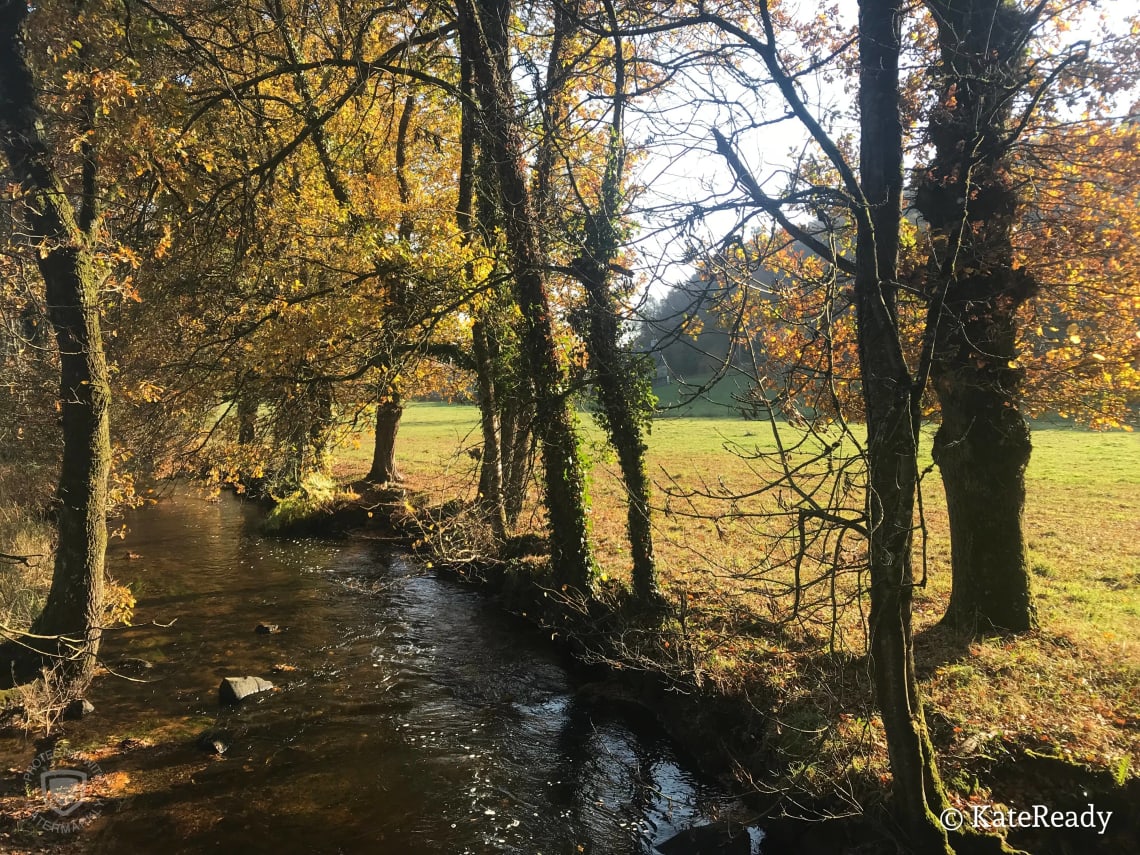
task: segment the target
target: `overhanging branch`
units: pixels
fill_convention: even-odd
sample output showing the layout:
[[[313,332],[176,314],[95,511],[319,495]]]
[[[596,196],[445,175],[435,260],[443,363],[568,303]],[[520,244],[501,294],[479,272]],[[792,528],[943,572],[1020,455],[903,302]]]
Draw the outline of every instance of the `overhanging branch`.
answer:
[[[855,275],[855,263],[835,253],[832,249],[806,230],[789,219],[783,210],[780,201],[766,194],[741,160],[730,142],[715,126],[712,133],[716,141],[717,151],[725,158],[738,182],[747,190],[752,201],[772,216],[789,235],[809,248],[826,261],[849,275]]]

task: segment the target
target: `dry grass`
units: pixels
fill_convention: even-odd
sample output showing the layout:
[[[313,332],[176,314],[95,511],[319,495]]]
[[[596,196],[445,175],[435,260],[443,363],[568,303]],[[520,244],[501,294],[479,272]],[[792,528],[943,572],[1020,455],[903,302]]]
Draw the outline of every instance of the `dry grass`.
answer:
[[[47,507],[45,481],[31,478],[25,470],[0,465],[0,552],[19,558],[0,560],[0,641],[21,641],[21,633],[27,631],[42,609],[51,588],[56,531],[43,509]],[[27,733],[49,734],[74,694],[62,689],[56,668],[44,668],[37,679],[0,691],[0,715],[8,726],[20,725]],[[106,627],[129,622],[136,602],[129,588],[108,577],[105,593]]]
[[[994,638],[963,645],[936,626],[949,595],[949,549],[944,502],[936,470],[925,483],[928,583],[916,593],[915,614],[919,663],[939,745],[952,779],[967,780],[975,759],[1026,747],[1134,777],[1140,769],[1140,545],[1135,522],[1140,515],[1140,437],[1048,427],[1034,432],[1034,455],[1028,474],[1027,531],[1041,631],[1010,639]],[[864,631],[856,572],[840,576],[836,583],[838,633],[830,650],[831,590],[826,576],[813,612],[807,597],[798,620],[789,621],[790,601],[781,588],[792,579],[789,567],[774,566],[791,547],[778,539],[788,525],[750,516],[777,508],[774,498],[728,499],[771,481],[771,463],[749,457],[773,448],[772,432],[763,424],[738,419],[659,419],[650,438],[649,468],[657,486],[656,548],[664,587],[687,604],[686,631],[707,679],[740,691],[758,682],[781,689],[777,715],[789,736],[774,750],[807,760],[823,753],[834,761],[805,767],[803,775],[832,779],[838,771],[879,777],[887,768],[877,719],[865,708]],[[400,461],[411,489],[442,499],[474,496],[477,463],[463,451],[478,444],[476,410],[465,406],[419,405],[408,408],[400,435]],[[622,578],[627,571],[622,494],[615,463],[588,417],[582,419],[591,471],[591,518],[599,562],[607,576]],[[369,436],[357,448],[341,449],[337,474],[345,481],[367,469]],[[842,549],[842,560],[859,563],[857,542]],[[522,527],[540,531],[541,513],[534,509]],[[822,560],[810,572],[824,573]]]
[[[26,474],[13,467],[0,465],[0,553],[27,557],[27,562],[0,561],[0,626],[25,630],[40,610],[50,585],[54,539],[54,529],[37,508],[43,506],[42,496],[35,495],[28,485],[30,481]]]

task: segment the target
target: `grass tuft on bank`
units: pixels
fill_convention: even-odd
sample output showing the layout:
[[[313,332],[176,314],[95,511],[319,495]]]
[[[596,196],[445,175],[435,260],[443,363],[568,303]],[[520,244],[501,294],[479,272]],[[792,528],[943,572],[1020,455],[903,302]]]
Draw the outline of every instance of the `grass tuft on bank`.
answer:
[[[302,533],[315,525],[319,525],[331,515],[359,498],[355,492],[339,488],[333,480],[325,475],[314,474],[307,477],[303,483],[294,491],[277,499],[266,517],[262,527],[266,534],[285,536]]]

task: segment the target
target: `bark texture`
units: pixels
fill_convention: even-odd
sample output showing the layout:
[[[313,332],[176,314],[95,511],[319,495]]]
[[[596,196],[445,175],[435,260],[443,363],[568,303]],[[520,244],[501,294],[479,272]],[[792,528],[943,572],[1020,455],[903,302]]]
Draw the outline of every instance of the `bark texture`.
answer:
[[[81,686],[91,678],[101,639],[104,580],[104,555],[107,541],[106,508],[111,452],[109,434],[109,381],[100,328],[99,294],[100,276],[91,250],[98,219],[95,201],[95,151],[90,141],[83,146],[83,192],[76,212],[54,169],[32,75],[26,60],[23,31],[29,8],[23,0],[0,1],[0,142],[12,173],[22,188],[29,235],[37,244],[38,265],[45,282],[49,319],[55,333],[60,359],[60,399],[63,446],[62,466],[57,491],[58,544],[51,587],[44,610],[31,627],[34,635],[58,637],[58,641],[40,639],[35,642],[44,654],[59,656],[65,681]]]
[[[930,375],[943,414],[933,451],[944,481],[951,532],[953,589],[946,621],[969,633],[985,630],[1024,631],[1036,625],[1023,527],[1025,492],[1024,474],[1031,454],[1030,433],[1018,407],[1023,371],[1016,367],[1016,311],[1035,292],[1033,279],[1013,266],[1012,230],[1018,211],[1018,194],[1008,170],[1014,96],[1024,85],[1024,59],[1030,19],[1007,0],[926,0],[939,28],[941,100],[929,126],[936,157],[918,181],[917,206],[931,227],[933,249],[928,269],[933,345]]]
[[[396,440],[404,409],[401,397],[394,395],[377,406],[373,460],[366,480],[376,484],[396,483],[404,480],[396,462]]]
[[[939,777],[919,695],[914,666],[911,615],[914,577],[911,560],[914,505],[918,483],[915,390],[902,350],[895,304],[903,158],[899,102],[900,0],[862,0],[859,21],[861,130],[860,171],[865,207],[859,211],[855,285],[859,356],[867,419],[869,551],[870,555],[870,649],[876,693],[883,720],[891,765],[894,808],[914,851],[927,854],[952,851],[937,814],[948,805]]]

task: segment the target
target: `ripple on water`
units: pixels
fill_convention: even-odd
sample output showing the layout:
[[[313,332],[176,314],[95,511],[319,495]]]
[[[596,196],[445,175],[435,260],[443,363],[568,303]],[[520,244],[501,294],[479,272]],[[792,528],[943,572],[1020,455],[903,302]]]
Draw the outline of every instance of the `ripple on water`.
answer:
[[[704,815],[720,794],[700,784],[680,766],[667,745],[575,701],[571,680],[542,641],[524,635],[485,598],[423,571],[413,563],[364,543],[290,543],[261,538],[254,527],[256,512],[227,496],[210,505],[185,492],[128,518],[129,545],[148,560],[116,563],[113,574],[138,583],[137,625],[107,639],[107,657],[134,655],[155,662],[152,683],[100,682],[92,697],[101,714],[80,724],[80,739],[109,740],[147,723],[156,727],[178,722],[183,734],[147,751],[107,759],[105,769],[130,773],[137,794],[90,831],[92,852],[145,853],[160,839],[164,855],[219,851],[302,853],[587,853],[610,855],[644,852]],[[279,661],[296,665],[282,691],[224,713],[217,709],[215,691],[222,675],[264,674]],[[224,759],[204,758],[193,746],[193,734],[207,726],[224,726],[236,736]],[[273,635],[254,635],[257,622],[278,624],[286,631]]]

